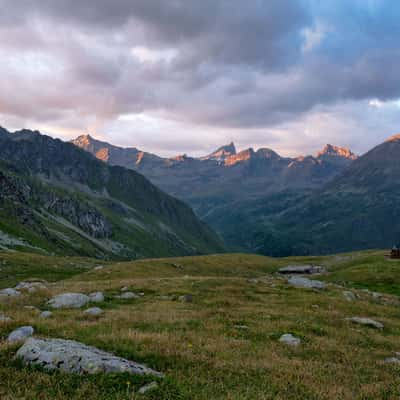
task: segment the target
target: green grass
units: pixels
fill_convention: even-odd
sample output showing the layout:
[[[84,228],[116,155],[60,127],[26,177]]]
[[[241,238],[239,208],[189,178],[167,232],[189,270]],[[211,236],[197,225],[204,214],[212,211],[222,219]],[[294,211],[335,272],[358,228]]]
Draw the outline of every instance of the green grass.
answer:
[[[400,320],[400,304],[396,282],[400,282],[400,262],[386,259],[382,250],[334,256],[279,259],[243,254],[141,260],[133,262],[103,263],[103,270],[92,270],[99,260],[50,257],[18,253],[0,253],[0,287],[7,287],[25,278],[37,278],[55,281],[46,291],[23,296],[8,303],[0,303],[0,312],[14,317],[12,322],[0,324],[0,340],[14,328],[28,323],[34,326],[38,336],[74,339],[145,364],[166,374],[158,390],[145,396],[139,396],[135,391],[150,379],[123,375],[101,376],[75,376],[27,368],[12,358],[18,347],[0,344],[0,399],[156,399],[233,400],[264,399],[299,400],[308,399],[396,399],[400,397],[400,367],[382,362],[399,350]],[[33,305],[46,310],[45,302],[54,294],[69,291],[89,292],[103,290],[107,298],[101,306],[105,311],[101,317],[88,318],[79,310],[57,310],[52,319],[42,320],[35,311],[24,309],[24,305]],[[358,294],[359,300],[350,303],[343,298],[341,287],[330,285],[327,290],[319,292],[290,287],[276,272],[279,267],[290,264],[310,262],[326,266],[329,272],[316,278],[345,286]],[[350,324],[345,317],[364,316],[382,321],[386,328],[382,331]],[[146,295],[138,300],[118,300],[113,298],[123,285]],[[282,333],[291,333],[303,339],[302,346],[291,348],[278,342]],[[386,293],[378,299],[359,289],[365,288]],[[193,294],[193,303],[186,303],[178,300],[181,294]],[[257,278],[259,283],[252,283],[248,278]]]

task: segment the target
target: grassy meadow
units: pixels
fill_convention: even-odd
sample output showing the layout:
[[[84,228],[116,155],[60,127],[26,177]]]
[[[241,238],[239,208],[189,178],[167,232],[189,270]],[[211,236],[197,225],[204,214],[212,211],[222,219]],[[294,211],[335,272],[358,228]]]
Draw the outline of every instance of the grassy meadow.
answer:
[[[299,400],[336,399],[400,399],[400,366],[383,362],[400,349],[400,261],[387,260],[383,251],[369,251],[321,257],[303,257],[280,259],[244,254],[234,254],[145,260],[130,262],[100,262],[95,259],[50,257],[12,252],[0,252],[0,288],[12,287],[22,280],[45,279],[49,289],[0,302],[0,313],[12,317],[12,322],[0,322],[0,399],[83,399],[87,400],[134,399],[252,400],[259,399]],[[137,394],[137,388],[155,379],[149,377],[133,377],[126,374],[81,376],[45,372],[39,368],[25,368],[14,356],[19,346],[7,344],[4,340],[13,329],[25,325],[33,325],[37,336],[76,340],[142,363],[166,374],[157,389],[144,395]],[[83,310],[55,310],[52,319],[39,319],[39,310],[47,310],[46,301],[53,295],[65,292],[89,293],[102,290],[107,298],[98,305],[106,311],[99,318],[83,315]],[[307,263],[324,265],[328,273],[312,278],[329,282],[327,289],[320,291],[294,288],[275,272],[284,265]],[[382,322],[386,328],[380,330],[353,324],[344,319],[353,316],[369,317]],[[145,296],[135,300],[114,299],[124,286],[135,292],[143,292]],[[283,333],[291,333],[303,340],[299,347],[290,347],[278,341]],[[359,297],[351,302],[344,298],[342,290],[350,290]],[[193,302],[182,301],[179,297],[186,294],[193,295]],[[381,296],[373,296],[371,291],[381,292]],[[34,306],[38,309],[28,309],[23,306]],[[102,264],[103,269],[93,269]]]

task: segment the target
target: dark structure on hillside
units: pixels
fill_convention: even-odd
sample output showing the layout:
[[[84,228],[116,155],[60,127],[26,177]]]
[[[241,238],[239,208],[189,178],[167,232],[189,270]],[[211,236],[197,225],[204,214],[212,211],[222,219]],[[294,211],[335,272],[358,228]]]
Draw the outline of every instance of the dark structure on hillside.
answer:
[[[393,248],[391,250],[389,257],[392,259],[400,259],[400,250],[398,246],[393,246]]]

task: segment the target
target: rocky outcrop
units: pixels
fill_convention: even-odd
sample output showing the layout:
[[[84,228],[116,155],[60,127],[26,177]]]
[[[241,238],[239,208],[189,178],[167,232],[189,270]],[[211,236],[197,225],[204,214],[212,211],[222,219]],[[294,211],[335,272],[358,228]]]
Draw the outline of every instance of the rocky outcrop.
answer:
[[[94,208],[84,203],[86,202],[76,200],[72,198],[60,197],[53,193],[41,194],[41,202],[44,209],[53,213],[61,216],[74,225],[86,232],[91,236],[97,238],[109,238],[112,234],[112,227],[104,215]]]
[[[128,373],[136,375],[153,375],[159,377],[164,375],[141,364],[118,357],[93,347],[72,340],[54,339],[42,339],[30,338],[17,352],[16,357],[20,359],[27,365],[36,365],[48,370],[58,370],[69,373],[83,374],[114,373]]]

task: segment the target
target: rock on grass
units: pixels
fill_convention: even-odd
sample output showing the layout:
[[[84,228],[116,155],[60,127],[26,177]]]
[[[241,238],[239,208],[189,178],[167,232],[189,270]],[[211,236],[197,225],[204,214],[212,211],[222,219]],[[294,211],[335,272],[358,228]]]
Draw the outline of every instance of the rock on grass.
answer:
[[[11,288],[8,288],[0,290],[0,299],[3,298],[16,297],[21,295],[21,294],[18,290]]]
[[[40,313],[39,317],[45,319],[49,318],[54,314],[50,311],[44,311]]]
[[[292,346],[297,346],[301,344],[301,339],[291,334],[284,334],[280,337],[279,341],[282,343]]]
[[[93,316],[98,316],[102,314],[103,314],[103,310],[101,308],[97,307],[93,307],[84,311],[85,314]]]
[[[12,343],[17,342],[24,341],[28,338],[33,335],[34,332],[34,328],[30,326],[23,326],[11,332],[7,339],[7,342]]]
[[[141,387],[138,391],[139,394],[146,394],[146,393],[154,390],[158,388],[158,383],[156,382],[152,382],[148,384]]]
[[[83,374],[112,373],[128,373],[136,375],[152,375],[163,378],[163,374],[138,363],[121,358],[91,346],[86,345],[72,340],[56,339],[43,339],[29,338],[17,352],[16,357],[22,360],[25,364],[32,365],[39,365],[47,370],[58,370],[69,373]]]
[[[90,293],[89,296],[91,302],[98,303],[103,302],[105,298],[103,293],[101,292],[93,292],[95,293]]]
[[[49,306],[56,309],[61,308],[78,308],[82,307],[91,301],[90,297],[86,295],[79,293],[66,293],[55,296],[48,303]]]
[[[288,279],[288,283],[293,286],[299,288],[319,289],[323,289],[327,286],[324,282],[316,280],[311,280],[307,278],[296,276],[292,276],[292,277]]]
[[[363,317],[350,317],[352,318],[347,318],[345,319],[353,323],[371,327],[377,329],[383,329],[384,327],[385,326],[381,323],[372,319]]]

